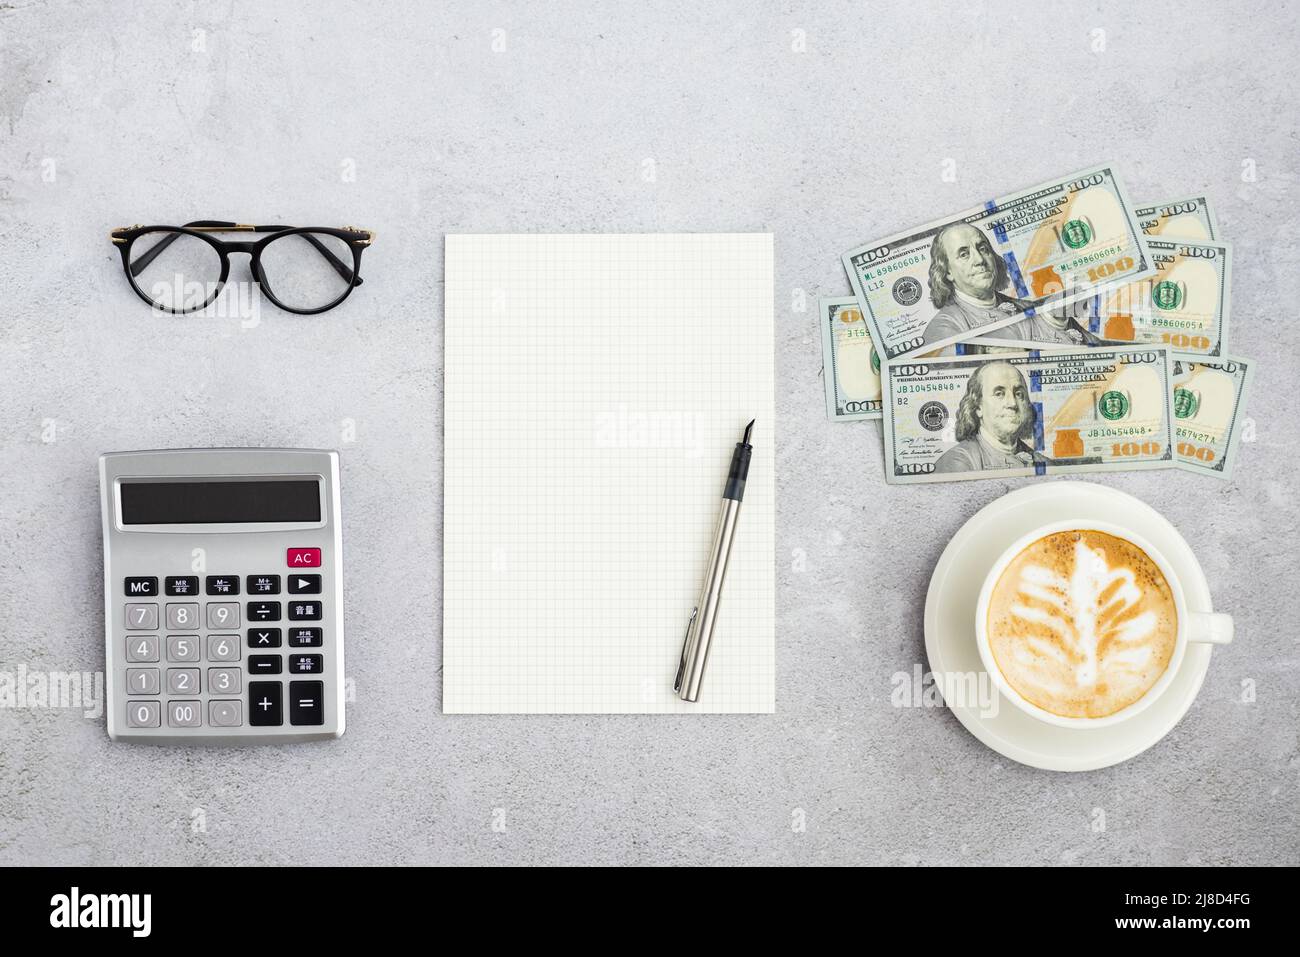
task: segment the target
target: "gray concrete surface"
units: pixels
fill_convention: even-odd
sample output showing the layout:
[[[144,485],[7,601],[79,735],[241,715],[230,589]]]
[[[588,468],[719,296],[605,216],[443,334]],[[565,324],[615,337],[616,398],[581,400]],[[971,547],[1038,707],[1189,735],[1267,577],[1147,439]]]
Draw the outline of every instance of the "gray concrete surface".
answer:
[[[111,4],[19,1],[0,4],[0,407],[0,670],[101,670],[101,565],[95,457],[104,450],[200,445],[333,446],[343,450],[349,675],[355,687],[347,737],[330,745],[206,751],[117,746],[76,709],[0,709],[0,863],[888,863],[1299,863],[1300,662],[1295,621],[1297,390],[1298,215],[1295,9],[1175,4],[1064,5],[1029,17],[1009,5],[657,3],[592,10],[585,4]],[[1258,358],[1250,437],[1230,485],[1171,471],[1100,478],[1161,508],[1197,548],[1220,606],[1238,616],[1238,642],[1218,652],[1198,702],[1161,745],[1120,767],[1074,776],[1024,769],[985,749],[944,710],[892,708],[890,676],[924,660],[920,612],[930,571],[948,537],[977,509],[1023,482],[979,482],[935,488],[886,488],[877,426],[826,422],[814,296],[847,291],[838,255],[849,246],[1101,160],[1119,164],[1135,197],[1154,200],[1206,190],[1236,251],[1232,349]],[[772,229],[778,248],[778,714],[766,717],[444,717],[440,713],[441,238],[446,231],[745,230]],[[363,269],[367,282],[342,309],[315,319],[265,310],[253,329],[232,318],[158,320],[128,289],[106,229],[195,218],[369,225],[379,232]]]

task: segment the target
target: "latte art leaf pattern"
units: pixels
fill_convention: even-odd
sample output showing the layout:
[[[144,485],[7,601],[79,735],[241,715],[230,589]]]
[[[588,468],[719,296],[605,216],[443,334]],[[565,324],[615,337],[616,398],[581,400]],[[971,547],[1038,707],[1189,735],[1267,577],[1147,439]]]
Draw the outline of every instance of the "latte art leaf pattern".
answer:
[[[1139,610],[1143,592],[1136,586],[1134,572],[1127,568],[1111,569],[1102,550],[1092,550],[1081,540],[1076,543],[1073,573],[1068,578],[1040,565],[1028,565],[1021,571],[1020,594],[1022,601],[1012,606],[1013,615],[1029,623],[1043,626],[1042,630],[1026,639],[1038,654],[1059,662],[1081,690],[1091,688],[1115,671],[1138,671],[1149,663],[1153,649],[1143,644],[1155,633],[1159,621],[1153,612]]]
[[[1066,718],[1098,718],[1114,713],[1144,697],[1170,665],[1176,643],[1178,619],[1173,593],[1158,564],[1135,543],[1099,530],[1079,529],[1045,535],[1022,550],[1004,569],[991,596],[988,615],[989,646],[999,670],[1016,693],[1038,707]]]

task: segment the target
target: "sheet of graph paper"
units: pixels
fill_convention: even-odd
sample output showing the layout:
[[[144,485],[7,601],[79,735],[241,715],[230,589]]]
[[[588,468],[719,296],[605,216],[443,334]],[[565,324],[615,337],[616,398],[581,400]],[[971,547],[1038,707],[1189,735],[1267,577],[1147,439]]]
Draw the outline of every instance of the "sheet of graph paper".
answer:
[[[774,710],[774,389],[773,242],[771,234],[678,234],[674,235],[451,235],[446,238],[443,637],[443,709],[449,713],[770,712]],[[671,690],[686,626],[701,587],[732,451],[752,418],[754,452],[701,699],[682,703]]]

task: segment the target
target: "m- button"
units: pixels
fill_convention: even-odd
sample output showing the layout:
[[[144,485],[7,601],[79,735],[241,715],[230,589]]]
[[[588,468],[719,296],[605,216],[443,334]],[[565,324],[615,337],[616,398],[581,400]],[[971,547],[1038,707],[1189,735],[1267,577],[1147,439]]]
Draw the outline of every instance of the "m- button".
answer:
[[[321,567],[321,548],[287,548],[286,563],[289,568]]]

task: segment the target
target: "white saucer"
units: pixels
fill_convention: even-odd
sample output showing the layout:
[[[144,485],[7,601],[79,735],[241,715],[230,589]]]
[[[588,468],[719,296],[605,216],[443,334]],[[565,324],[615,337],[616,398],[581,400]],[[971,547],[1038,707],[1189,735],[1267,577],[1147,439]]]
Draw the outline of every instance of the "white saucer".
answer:
[[[978,675],[982,687],[993,687],[984,673],[974,634],[975,609],[982,583],[993,561],[1020,536],[1041,524],[1067,517],[1097,518],[1129,527],[1166,555],[1184,586],[1189,611],[1213,611],[1206,577],[1190,548],[1172,524],[1139,499],[1107,487],[1084,482],[1052,481],[1006,494],[977,513],[953,537],[937,563],[928,591],[924,621],[927,658],[941,690],[947,686],[944,675]],[[1060,728],[1038,721],[999,697],[996,715],[987,716],[977,702],[946,704],[971,733],[995,751],[1017,762],[1046,770],[1079,771],[1102,768],[1127,760],[1156,744],[1187,712],[1201,687],[1211,659],[1212,645],[1191,643],[1174,682],[1149,708],[1119,725],[1095,729]]]

